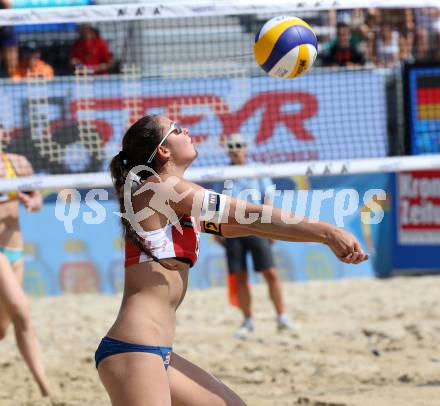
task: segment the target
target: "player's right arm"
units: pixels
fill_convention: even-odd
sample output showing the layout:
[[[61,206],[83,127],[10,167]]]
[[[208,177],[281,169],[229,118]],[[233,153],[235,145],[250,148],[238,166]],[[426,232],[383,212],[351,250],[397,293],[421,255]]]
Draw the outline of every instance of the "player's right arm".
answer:
[[[23,203],[25,207],[28,212],[34,212],[40,210],[42,207],[43,201],[41,193],[37,190],[32,190],[34,191],[20,192],[19,191],[18,196],[19,200]],[[26,157],[22,155],[10,154],[11,161],[16,169],[18,176],[23,177],[32,176],[34,173],[33,168],[31,164]]]
[[[360,263],[368,258],[353,235],[333,225],[323,222],[312,222],[307,219],[297,218],[292,214],[270,206],[250,203],[205,189],[198,185],[181,179],[175,186],[175,191],[180,194],[186,193],[185,197],[179,202],[171,202],[170,206],[180,215],[191,215],[202,222],[202,231],[209,232],[205,223],[220,225],[222,236],[229,237],[252,235],[279,240],[298,242],[318,242],[327,244],[341,261],[349,263]],[[206,213],[212,217],[205,217]]]

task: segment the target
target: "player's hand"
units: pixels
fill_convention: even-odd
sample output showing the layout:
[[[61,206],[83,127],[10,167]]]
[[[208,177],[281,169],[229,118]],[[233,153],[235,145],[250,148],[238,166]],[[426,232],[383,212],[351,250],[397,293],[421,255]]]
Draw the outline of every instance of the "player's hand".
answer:
[[[364,261],[368,259],[368,255],[364,253],[359,243],[355,237],[350,233],[344,230],[337,227],[334,227],[330,233],[328,239],[326,243],[330,248],[333,252],[342,262],[350,264],[357,264]]]
[[[18,199],[23,203],[25,207],[28,212],[34,212],[40,210],[42,206],[42,198],[40,194],[38,193],[33,193],[29,194],[27,193],[19,192],[18,195]]]

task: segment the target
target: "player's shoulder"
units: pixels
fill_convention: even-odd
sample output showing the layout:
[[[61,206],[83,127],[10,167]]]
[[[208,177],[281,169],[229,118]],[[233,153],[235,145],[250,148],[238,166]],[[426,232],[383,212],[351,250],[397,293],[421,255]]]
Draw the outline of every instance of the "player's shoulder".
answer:
[[[9,159],[17,173],[18,176],[29,176],[33,174],[33,171],[32,166],[28,159],[25,156],[17,154],[12,153],[8,153],[7,155]]]

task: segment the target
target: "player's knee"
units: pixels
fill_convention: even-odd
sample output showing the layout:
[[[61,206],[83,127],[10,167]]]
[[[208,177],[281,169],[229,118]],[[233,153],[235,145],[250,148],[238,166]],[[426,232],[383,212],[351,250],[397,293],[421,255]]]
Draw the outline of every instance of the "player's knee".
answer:
[[[0,340],[4,339],[6,337],[8,326],[8,324],[0,324]]]
[[[275,268],[269,268],[263,272],[263,274],[267,282],[272,283],[276,282],[279,278],[277,272]]]
[[[243,286],[247,286],[248,279],[247,274],[246,272],[240,272],[242,273],[238,273],[236,279],[238,285]]]
[[[30,324],[30,316],[29,305],[27,299],[23,298],[23,299],[15,302],[11,304],[9,309],[10,311],[10,317],[16,329],[26,329]]]

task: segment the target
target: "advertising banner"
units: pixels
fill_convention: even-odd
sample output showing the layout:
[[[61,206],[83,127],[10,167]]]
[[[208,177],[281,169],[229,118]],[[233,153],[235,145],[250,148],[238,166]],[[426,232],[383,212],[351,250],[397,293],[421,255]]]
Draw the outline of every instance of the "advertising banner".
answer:
[[[47,195],[41,212],[29,214],[21,208],[21,221],[26,243],[24,285],[29,294],[46,295],[65,293],[103,292],[112,293],[121,291],[123,284],[123,243],[121,239],[122,229],[118,217],[114,213],[120,210],[110,191],[98,192],[82,191],[75,201],[67,205],[57,204],[58,195]],[[378,200],[367,191],[381,189],[388,196],[390,175],[377,174],[365,176],[297,177],[276,180],[277,191],[290,190],[303,193],[307,201],[304,207],[293,201],[283,208],[293,212],[342,226],[356,235],[365,251],[370,254],[370,260],[358,265],[348,265],[340,262],[324,244],[275,242],[273,248],[277,268],[284,281],[306,281],[316,279],[335,279],[355,277],[368,277],[389,272],[391,254],[389,244],[390,213],[387,200]],[[206,288],[225,285],[227,269],[224,250],[211,235],[201,234],[200,255],[196,264],[190,271],[190,288]],[[323,201],[318,210],[312,209],[313,191],[326,191],[331,197]],[[250,279],[252,283],[260,282],[260,276],[251,272]],[[285,204],[278,197],[274,203],[280,207]],[[364,215],[372,220],[369,225],[363,221]],[[252,270],[251,261],[248,268]]]
[[[408,153],[416,155],[421,154],[440,153],[440,66],[413,65],[409,65],[405,68],[406,100],[406,113],[407,125]]]
[[[393,202],[395,209],[394,217],[395,247],[393,248],[394,258],[393,262],[394,268],[402,270],[423,270],[440,271],[440,261],[439,257],[440,247],[440,171],[433,170],[429,171],[408,171],[397,174],[395,182],[395,198]]]
[[[268,77],[227,79],[223,78],[200,78],[196,80],[154,80],[140,79],[128,86],[121,77],[96,79],[86,95],[74,78],[55,79],[47,83],[25,84],[1,84],[0,105],[7,106],[0,114],[0,123],[12,138],[5,149],[26,155],[33,164],[36,172],[51,173],[93,172],[106,171],[110,159],[119,149],[122,135],[129,124],[143,114],[162,114],[173,118],[183,126],[188,126],[197,144],[199,156],[192,166],[228,165],[228,157],[222,145],[224,135],[239,132],[246,135],[252,160],[274,163],[310,160],[348,159],[386,156],[388,150],[385,99],[385,76],[372,71],[337,72],[313,74],[313,80],[298,82],[286,89],[286,82]],[[82,134],[82,126],[88,131],[95,130],[98,140]],[[35,122],[29,123],[29,100],[32,100],[32,118]],[[349,142],[356,134],[356,143]],[[358,94],[364,95],[361,104]]]

